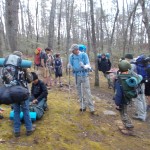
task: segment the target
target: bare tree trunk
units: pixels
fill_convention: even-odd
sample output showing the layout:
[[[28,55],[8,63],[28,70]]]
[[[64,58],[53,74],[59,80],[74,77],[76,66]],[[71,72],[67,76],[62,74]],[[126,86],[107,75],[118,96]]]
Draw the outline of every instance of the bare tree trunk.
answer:
[[[52,2],[50,14],[49,30],[48,43],[48,47],[54,48],[53,47],[54,33],[54,22],[55,16],[56,4],[56,0],[52,0]]]
[[[30,45],[30,43],[32,48],[33,48],[33,43],[32,45],[31,42],[33,37],[32,33],[33,35],[32,31],[33,32],[31,21],[32,17],[31,16],[29,5],[30,5],[29,0],[27,0],[27,17],[28,21],[27,30],[27,40],[26,41],[29,48]],[[27,47],[26,52],[28,55],[28,49]]]
[[[99,74],[98,70],[97,55],[96,42],[95,27],[94,15],[93,4],[93,0],[90,0],[90,6],[91,18],[92,32],[92,43],[94,56],[95,62],[95,86],[99,86]]]
[[[112,55],[110,56],[114,56],[112,54],[112,46],[114,34],[116,24],[119,12],[118,1],[119,0],[116,0],[117,5],[117,9],[114,22],[112,31],[110,40],[109,45],[109,49],[108,47],[109,53]],[[113,57],[111,57],[111,60],[113,64]]]
[[[142,8],[143,22],[145,26],[147,35],[148,37],[148,47],[150,53],[150,22],[149,24],[150,21],[148,17],[148,13],[146,8],[145,5],[145,0],[140,0],[140,3]]]
[[[8,41],[8,37],[7,39],[5,32],[4,31],[4,26],[1,18],[0,17],[1,27],[1,31],[3,36],[2,36],[4,40],[5,45],[5,49],[8,50],[10,50],[10,46]]]
[[[18,14],[19,4],[19,0],[15,0],[15,2],[14,2],[11,0],[5,0],[6,4],[5,5],[5,18],[6,24],[5,22],[6,28],[6,32],[9,42],[11,50],[12,51],[17,50],[17,41],[18,25]]]
[[[86,26],[86,30],[87,44],[87,53],[89,57],[90,55],[89,56],[90,53],[90,37],[89,28],[88,23],[89,25],[88,21],[88,17],[87,4],[87,0],[85,0],[85,16]]]
[[[26,35],[25,34],[24,21],[24,14],[23,16],[24,12],[23,14],[24,10],[23,7],[21,3],[21,2],[20,0],[20,4],[21,14],[21,18],[22,30],[22,35]]]
[[[0,20],[0,57],[3,57],[2,44],[2,35],[3,33],[2,28],[2,24]]]
[[[131,42],[132,42],[133,32],[133,26],[135,19],[135,15],[136,13],[134,11],[132,18],[132,22],[130,28],[130,34],[128,48],[128,53],[132,52],[130,51],[133,50],[134,50]]]
[[[58,47],[58,51],[60,51],[60,32],[61,20],[62,6],[62,4],[63,0],[61,0],[60,5],[59,11],[58,22],[58,43],[57,41]]]
[[[73,0],[70,2],[70,0],[69,1],[67,0],[66,1],[66,23],[67,37],[66,44],[66,48],[67,62],[68,62],[69,49],[70,39],[70,35],[71,25],[73,17],[73,12],[74,0]],[[67,65],[66,63],[66,74],[68,74]]]
[[[39,28],[38,25],[39,27],[38,22],[39,22],[38,15],[38,8],[39,10],[38,6],[38,2],[37,1],[36,12],[36,32],[37,36],[36,40],[37,44],[36,47],[38,47],[39,35]]]
[[[101,14],[100,19],[100,46],[101,50],[100,48],[101,52],[103,52],[104,44],[103,42],[104,38],[103,25],[103,9],[102,0],[100,0],[100,4],[101,8],[100,6],[101,11],[99,12],[101,12],[100,16]],[[100,54],[100,51],[99,52]]]
[[[124,57],[125,53],[127,41],[128,30],[130,23],[132,15],[135,13],[140,0],[138,0],[136,4],[134,5],[133,9],[129,15],[127,23],[127,25],[124,36],[123,47],[123,55]]]

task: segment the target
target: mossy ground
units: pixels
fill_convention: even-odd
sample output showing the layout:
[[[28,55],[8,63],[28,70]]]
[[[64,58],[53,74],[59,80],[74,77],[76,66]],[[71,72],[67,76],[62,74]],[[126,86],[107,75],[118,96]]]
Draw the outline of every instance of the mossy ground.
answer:
[[[135,136],[125,136],[120,133],[116,124],[116,121],[121,119],[119,115],[115,108],[114,104],[112,100],[113,95],[113,91],[107,88],[106,79],[101,75],[100,81],[101,79],[100,87],[93,87],[93,77],[92,73],[90,77],[91,84],[91,88],[95,104],[96,110],[97,115],[93,116],[90,114],[89,110],[83,113],[79,111],[79,106],[78,99],[74,85],[74,80],[75,79],[71,78],[70,94],[69,95],[68,82],[68,76],[63,77],[64,87],[60,88],[55,86],[49,91],[48,102],[49,110],[45,112],[44,117],[40,120],[35,122],[36,126],[36,130],[31,136],[27,137],[25,134],[25,129],[23,124],[21,130],[21,138],[15,138],[12,131],[13,127],[13,123],[9,120],[10,106],[4,105],[0,106],[5,109],[4,115],[4,119],[0,120],[0,150],[28,150],[32,149],[39,150],[150,150],[150,124],[148,121],[143,123],[144,122],[134,121],[135,129]],[[106,110],[111,110],[117,113],[116,115],[105,115],[103,112]]]

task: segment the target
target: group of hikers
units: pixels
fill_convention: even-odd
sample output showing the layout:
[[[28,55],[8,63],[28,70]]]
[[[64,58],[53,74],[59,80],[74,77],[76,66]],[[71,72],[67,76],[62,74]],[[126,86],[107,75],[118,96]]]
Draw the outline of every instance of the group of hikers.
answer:
[[[19,51],[15,51],[7,57],[5,59],[2,69],[1,74],[1,78],[5,87],[7,92],[3,97],[6,101],[12,100],[10,103],[14,112],[14,133],[15,137],[20,137],[20,125],[21,127],[20,113],[22,110],[26,129],[26,135],[28,136],[32,134],[35,130],[36,126],[32,124],[32,122],[29,113],[31,111],[35,111],[39,119],[44,115],[44,111],[48,110],[47,101],[48,91],[52,85],[52,73],[55,72],[55,78],[54,83],[56,86],[58,81],[61,88],[63,85],[61,80],[63,63],[59,53],[55,54],[55,56],[52,55],[53,50],[48,47],[44,50],[38,47],[35,51],[34,62],[34,72],[30,72],[28,68],[24,68],[18,63],[22,61],[23,54]],[[142,121],[146,121],[147,113],[150,109],[150,57],[140,56],[133,60],[133,54],[126,54],[124,58],[120,59],[118,62],[118,69],[111,69],[111,63],[109,59],[110,55],[108,53],[102,54],[97,56],[98,69],[103,72],[104,76],[109,80],[108,88],[113,87],[114,91],[114,101],[116,105],[116,109],[120,112],[121,118],[124,125],[123,130],[131,131],[134,126],[128,114],[127,108],[129,104],[133,101],[135,102],[136,110],[135,114],[133,115],[133,119]],[[79,44],[74,44],[69,48],[70,53],[68,65],[68,69],[71,69],[74,76],[75,80],[76,87],[80,101],[80,107],[79,111],[84,112],[89,108],[91,115],[95,115],[95,109],[91,94],[89,77],[89,73],[91,69],[89,58],[86,52],[86,46]],[[18,86],[20,86],[27,90],[18,91]],[[19,98],[15,95],[19,95],[21,94],[25,95]],[[0,108],[0,113],[2,113],[4,109]],[[147,100],[148,105],[146,104],[146,100],[145,96],[147,96]],[[29,89],[28,83],[32,83]],[[10,92],[13,88],[13,92]],[[0,87],[0,93],[2,90]],[[59,78],[59,81],[56,80]],[[0,95],[0,99],[2,98]],[[1,100],[0,104],[2,104]]]

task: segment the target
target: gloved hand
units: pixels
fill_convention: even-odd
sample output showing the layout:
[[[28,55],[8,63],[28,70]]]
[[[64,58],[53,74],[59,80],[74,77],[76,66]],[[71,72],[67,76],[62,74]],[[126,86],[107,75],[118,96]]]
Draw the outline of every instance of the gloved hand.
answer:
[[[67,67],[69,69],[73,68],[72,67],[71,64],[68,64]]]
[[[84,66],[83,62],[79,62],[80,65],[83,69],[84,67]]]
[[[90,65],[88,63],[86,66],[85,64],[83,68],[86,69],[91,69]]]

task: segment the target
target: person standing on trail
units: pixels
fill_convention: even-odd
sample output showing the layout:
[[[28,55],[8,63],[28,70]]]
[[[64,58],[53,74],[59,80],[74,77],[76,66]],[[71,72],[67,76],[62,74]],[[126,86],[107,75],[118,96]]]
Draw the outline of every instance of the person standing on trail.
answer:
[[[117,106],[116,108],[120,113],[121,118],[124,125],[126,129],[130,129],[134,128],[134,125],[133,125],[131,120],[128,114],[127,110],[128,104],[130,102],[126,102],[130,100],[129,98],[128,100],[125,94],[125,90],[124,92],[122,81],[124,81],[120,78],[119,77],[121,75],[127,75],[129,74],[128,71],[129,70],[131,69],[131,65],[128,61],[124,60],[123,60],[121,61],[120,61],[118,65],[119,69],[119,71],[118,76],[115,82],[114,88],[115,90],[115,94],[114,98],[116,106]]]
[[[99,58],[98,56],[98,68],[100,72],[101,70],[106,78],[106,72],[110,70],[111,66],[111,62],[110,61],[106,56],[107,55],[103,53]]]
[[[54,63],[55,77],[55,85],[57,85],[57,79],[59,79],[59,83],[60,87],[63,87],[61,78],[62,76],[62,64],[63,64],[62,60],[60,56],[60,53],[57,53],[55,56]]]
[[[69,57],[69,67],[71,67],[73,71],[74,77],[75,75],[76,86],[78,93],[78,95],[80,99],[80,111],[86,111],[87,106],[89,107],[91,114],[94,114],[94,105],[91,97],[91,93],[89,79],[88,75],[89,71],[87,70],[91,69],[89,59],[87,54],[79,51],[79,45],[77,44],[73,44],[70,49],[70,52],[72,52]]]
[[[40,79],[43,80],[43,81],[46,85],[48,90],[49,89],[51,88],[50,84],[51,85],[50,81],[49,68],[47,65],[48,57],[48,55],[52,53],[52,49],[48,47],[45,49],[45,53],[43,50],[41,53],[40,57],[41,61],[41,65],[40,74],[38,74]]]
[[[142,81],[140,84],[137,89],[138,96],[136,96],[138,97],[134,99],[135,109],[136,107],[134,115],[131,117],[135,120],[146,121],[147,114],[146,109],[146,105],[145,90],[145,82],[144,77]],[[127,60],[131,65],[131,70],[137,73],[138,75],[137,69],[136,62],[133,61],[133,55],[131,54],[126,54],[125,56],[125,60]]]

